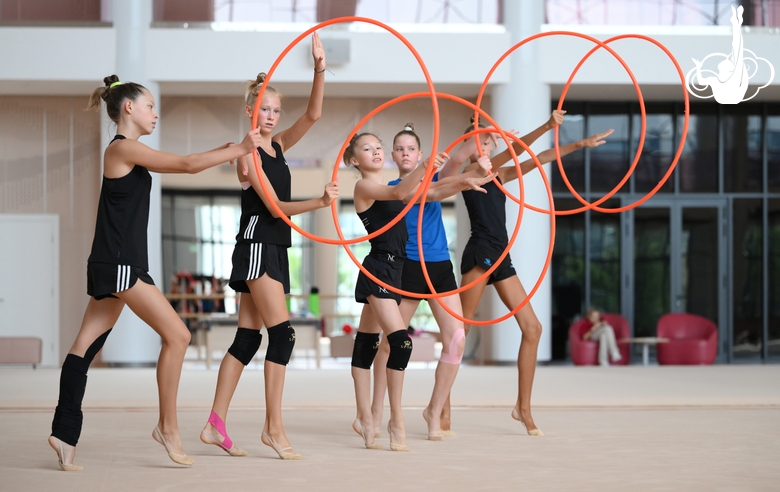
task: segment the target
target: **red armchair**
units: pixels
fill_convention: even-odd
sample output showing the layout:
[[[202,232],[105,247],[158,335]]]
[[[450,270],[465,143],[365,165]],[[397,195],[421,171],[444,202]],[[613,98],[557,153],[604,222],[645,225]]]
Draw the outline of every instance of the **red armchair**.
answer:
[[[571,358],[575,365],[598,365],[598,342],[590,340],[583,340],[582,336],[587,332],[591,325],[585,318],[582,318],[572,324],[569,330],[569,346]],[[616,362],[610,357],[610,364],[627,365],[630,358],[630,345],[627,343],[621,343],[620,340],[631,336],[629,326],[627,321],[622,315],[611,313],[602,313],[602,318],[613,327],[615,335],[622,358],[621,360]]]
[[[668,343],[659,343],[657,347],[657,358],[660,365],[693,365],[712,364],[717,356],[718,336],[718,328],[712,321],[697,315],[685,313],[671,313],[661,317],[657,324],[657,337],[670,339]]]

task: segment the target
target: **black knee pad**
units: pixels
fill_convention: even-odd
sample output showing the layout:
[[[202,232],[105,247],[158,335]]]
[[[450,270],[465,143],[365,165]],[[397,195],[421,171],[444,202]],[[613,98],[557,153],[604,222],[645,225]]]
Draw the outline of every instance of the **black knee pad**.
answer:
[[[286,366],[289,363],[295,343],[295,332],[288,320],[273,327],[268,328],[268,339],[269,341],[265,359],[271,362]]]
[[[358,331],[354,342],[351,365],[358,368],[365,369],[370,369],[373,362],[378,351],[379,346],[380,334],[376,334],[366,333]]]
[[[262,336],[259,330],[249,329],[238,327],[234,340],[228,351],[228,352],[245,366],[253,359],[260,346],[262,340]]]
[[[387,363],[387,368],[400,371],[403,371],[408,365],[412,350],[412,340],[406,330],[400,330],[387,335],[387,340],[390,350],[389,357]]]

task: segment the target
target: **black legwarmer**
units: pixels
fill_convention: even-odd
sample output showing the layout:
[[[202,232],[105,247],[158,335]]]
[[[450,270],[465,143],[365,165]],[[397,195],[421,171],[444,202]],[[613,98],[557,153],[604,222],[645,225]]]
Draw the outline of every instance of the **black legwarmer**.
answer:
[[[228,351],[228,352],[245,366],[253,359],[260,346],[262,340],[262,336],[259,330],[238,327],[234,340]]]
[[[378,333],[374,334],[361,332],[358,331],[355,338],[353,349],[351,365],[358,368],[365,369],[370,369],[373,362],[378,351],[380,336]]]
[[[94,341],[87,350],[84,357],[80,357],[74,354],[67,354],[61,371],[59,397],[52,424],[52,431],[51,435],[72,446],[76,446],[82,429],[83,415],[81,408],[87,381],[87,372],[90,364],[105,342],[111,330],[111,328]]]
[[[289,363],[295,343],[295,332],[288,320],[275,326],[268,328],[268,346],[265,359],[268,361],[285,366]]]
[[[386,368],[395,370],[402,371],[407,367],[411,356],[412,348],[412,340],[406,330],[399,330],[388,335],[387,339],[390,351]]]

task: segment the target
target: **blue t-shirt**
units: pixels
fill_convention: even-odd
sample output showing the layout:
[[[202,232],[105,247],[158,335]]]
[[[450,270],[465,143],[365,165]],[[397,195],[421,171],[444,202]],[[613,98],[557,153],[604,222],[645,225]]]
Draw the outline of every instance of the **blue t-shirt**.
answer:
[[[443,224],[441,203],[426,201],[423,214],[423,247],[426,262],[449,261],[450,257],[447,239]],[[419,204],[414,204],[405,217],[408,233],[408,239],[406,245],[407,258],[416,261],[420,261],[417,237],[419,208]],[[399,178],[387,183],[392,186],[396,185],[402,180]],[[437,182],[440,174],[436,173],[433,177],[432,182]]]

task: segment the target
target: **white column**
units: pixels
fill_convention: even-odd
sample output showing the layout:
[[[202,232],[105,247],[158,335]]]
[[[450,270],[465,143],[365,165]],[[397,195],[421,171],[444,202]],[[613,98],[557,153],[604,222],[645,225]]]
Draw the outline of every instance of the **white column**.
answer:
[[[152,20],[152,0],[113,0],[111,4],[114,28],[116,33],[116,65],[115,72],[122,81],[130,81],[138,83],[149,89],[156,101],[156,112],[160,113],[160,101],[159,84],[147,79],[146,68],[147,48],[146,43],[148,31]],[[159,354],[161,342],[160,337],[145,323],[125,307],[103,349],[102,358],[105,363],[117,365],[154,365]],[[159,175],[153,173],[148,233],[149,272],[158,287],[162,288],[167,279],[162,278],[161,241],[161,192]],[[142,137],[141,141],[152,148],[159,149],[160,145],[160,122],[151,136]]]
[[[496,87],[492,93],[491,115],[506,130],[515,129],[524,134],[544,123],[550,116],[550,91],[548,86],[540,81],[541,64],[538,42],[532,42],[515,51],[505,62],[510,65],[510,82]],[[519,234],[510,251],[513,264],[526,291],[530,291],[539,278],[547,253],[550,234],[550,216],[532,212],[526,209]],[[521,334],[515,319],[511,318],[491,327],[482,329],[482,347],[478,354],[486,362],[513,362],[517,360]],[[504,23],[511,36],[513,45],[525,38],[539,32],[544,20],[544,0],[504,0]],[[530,302],[544,329],[537,356],[538,360],[547,361],[551,359],[551,287],[548,274]],[[524,177],[525,202],[547,209],[549,205],[543,181],[538,172],[534,171]],[[483,317],[494,318],[508,311],[493,289],[488,288],[483,304],[486,308]],[[514,229],[519,207],[513,200],[507,198],[507,230],[510,235]],[[537,153],[552,146],[552,133],[539,139],[531,148]],[[514,196],[519,196],[519,182],[512,182],[506,187]]]

